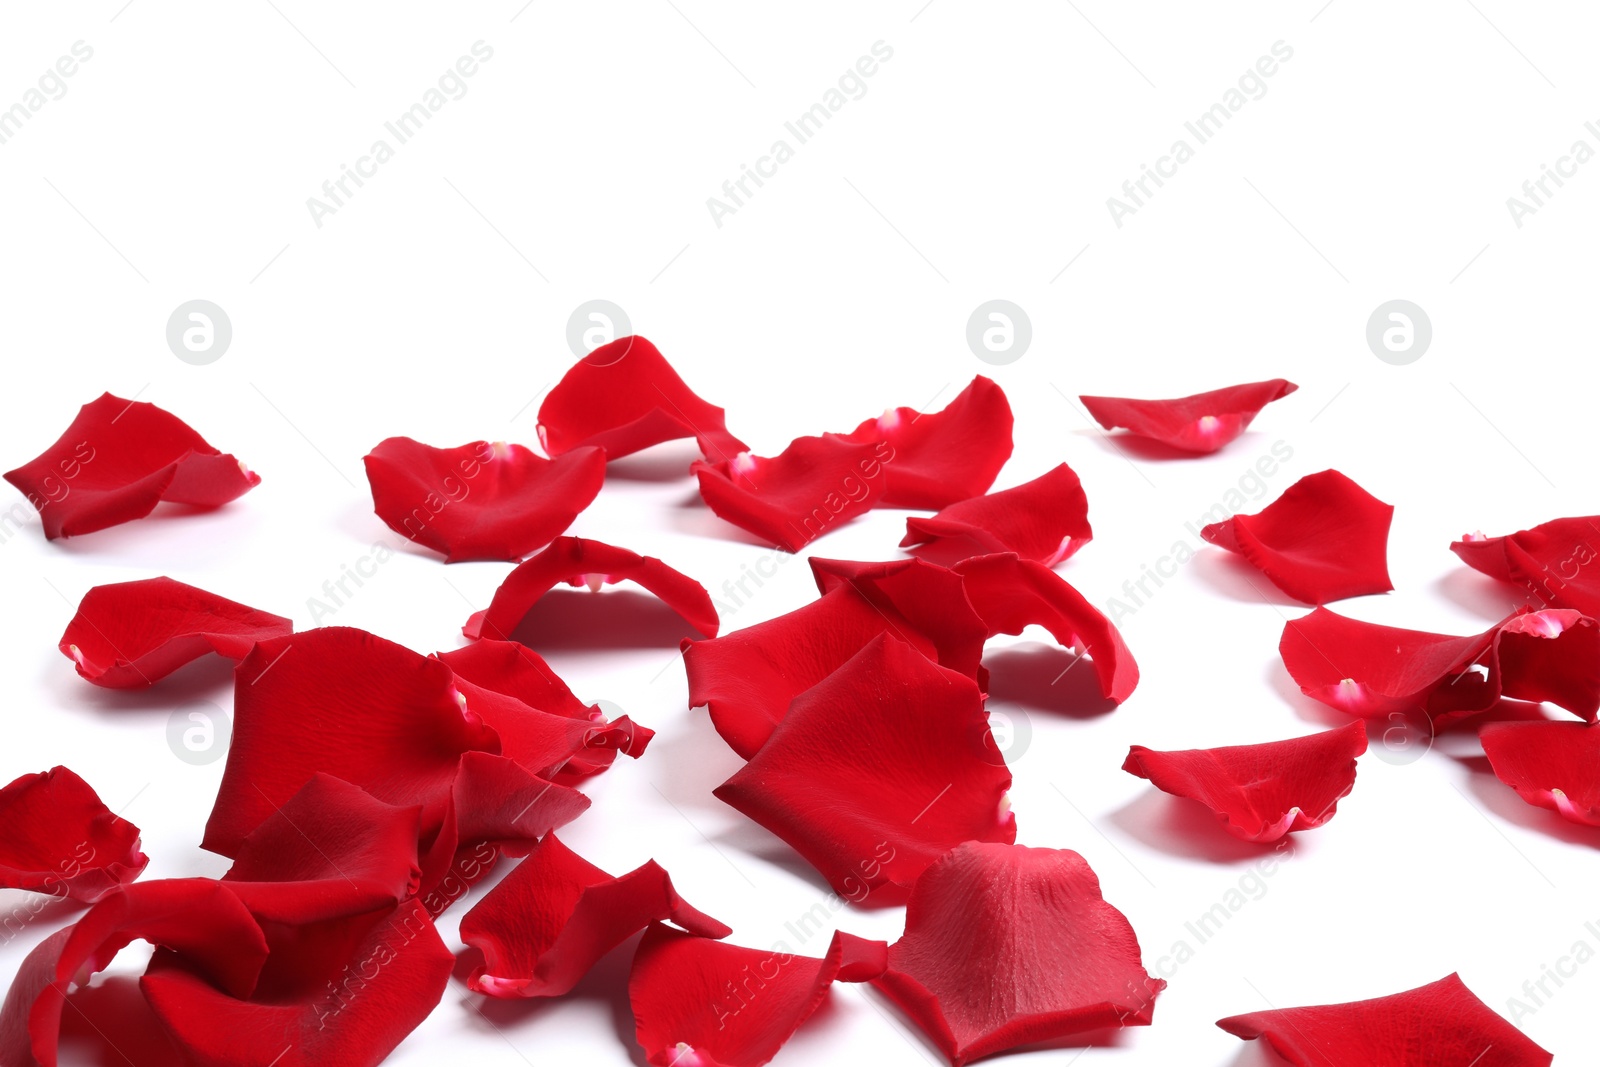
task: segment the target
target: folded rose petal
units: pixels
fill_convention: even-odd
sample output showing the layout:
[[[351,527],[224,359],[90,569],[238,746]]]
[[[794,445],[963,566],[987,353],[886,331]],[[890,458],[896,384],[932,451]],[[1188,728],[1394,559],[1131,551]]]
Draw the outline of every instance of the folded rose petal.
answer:
[[[182,420],[151,403],[124,400],[107,393],[83,407],[63,435],[40,456],[3,476],[38,510],[47,539],[88,533],[148,516],[160,502],[217,508],[259,484],[260,479],[233,456],[220,453]]]
[[[1589,826],[1600,826],[1600,729],[1593,724],[1561,721],[1489,722],[1478,733],[1485,753],[1497,777],[1530,804],[1556,812],[1573,822]]]
[[[463,634],[474,640],[485,637],[507,641],[537,601],[558,584],[588,587],[597,593],[601,586],[629,580],[648,590],[702,634],[715,637],[719,624],[715,609],[705,587],[659,560],[598,541],[564,536],[518,566],[499,586],[487,610],[474,613],[463,628]]]
[[[1600,627],[1595,620],[1571,609],[1530,610],[1524,607],[1500,624],[1495,633],[1493,670],[1499,679],[1501,695],[1511,699],[1554,704],[1592,722],[1600,710]]]
[[[575,363],[544,399],[538,412],[538,434],[547,454],[557,456],[583,446],[600,446],[612,460],[673,439],[694,437],[707,461],[722,462],[746,450],[746,446],[727,431],[724,410],[703,400],[688,387],[651,342],[640,336],[625,336],[597,348]]]
[[[1009,809],[1010,772],[984,755],[993,745],[981,694],[971,678],[942,667],[894,636],[882,634],[826,679],[797,697],[768,740],[742,769],[713,793],[789,843],[845,897],[857,900],[886,886],[910,887],[920,873],[952,847],[967,840],[1014,841],[1017,824]]]
[[[843,439],[861,443],[884,443],[889,448],[879,455],[886,473],[886,485],[880,503],[890,507],[939,509],[986,492],[1013,451],[1013,413],[1002,389],[990,379],[978,375],[944,410],[925,414],[909,407],[892,408],[879,418],[865,421]]]
[[[243,839],[321,771],[360,787],[388,804],[421,806],[425,835],[442,824],[462,753],[477,750],[498,753],[500,742],[493,730],[462,706],[449,666],[363,631],[331,626],[259,643],[236,670],[233,733],[223,777],[202,845],[224,855],[235,855]]]
[[[743,451],[727,462],[692,464],[702,498],[717,516],[773,545],[794,553],[823,534],[837,529],[884,500],[889,462],[895,457],[891,444],[881,440],[855,440],[835,435],[798,438],[776,457],[759,457]]]
[[[1244,556],[1284,593],[1310,604],[1392,590],[1385,553],[1394,507],[1378,500],[1338,471],[1330,470],[1303,477],[1257,515],[1240,515],[1202,528],[1203,539]]]
[[[569,991],[603,955],[652,923],[670,921],[700,937],[723,938],[732,932],[728,927],[693,908],[678,896],[667,873],[652,860],[618,878],[585,861],[550,834],[461,920],[460,939],[483,952],[483,960],[467,983],[473,990],[497,997],[559,996]]]
[[[1277,1054],[1296,1067],[1352,1066],[1375,1067],[1549,1067],[1554,1058],[1482,1002],[1453,973],[1446,978],[1406,992],[1359,1002],[1256,1012],[1219,1020],[1218,1027],[1244,1040],[1264,1039]]]
[[[213,652],[237,661],[243,659],[256,642],[292,633],[292,621],[165,577],[95,586],[85,594],[59,643],[60,651],[74,661],[81,677],[107,688],[133,688],[147,686],[192,661]]]
[[[1519,585],[1542,606],[1573,609],[1593,617],[1600,616],[1600,515],[1560,518],[1502,537],[1485,537],[1481,534],[1469,535],[1449,547],[1467,564],[1489,576]]]
[[[860,939],[836,933],[823,959],[733,945],[655,924],[646,932],[635,955],[628,986],[638,1041],[652,1067],[757,1067],[770,1061],[792,1034],[820,1007],[835,979],[852,980],[840,973],[846,957],[854,952],[846,944]]]
[[[1148,780],[1167,793],[1194,800],[1210,808],[1229,833],[1248,841],[1272,842],[1290,832],[1318,828],[1334,816],[1337,802],[1352,790],[1356,776],[1356,758],[1368,749],[1364,724],[1357,721],[1335,729],[1308,736],[1261,744],[1166,752],[1133,745],[1122,769]]]
[[[1018,1046],[1055,1040],[1098,1029],[1151,1023],[1155,998],[1167,984],[1144,971],[1138,939],[1123,913],[1104,901],[1097,876],[1081,856],[1072,851],[972,842],[956,848],[919,877],[908,902],[904,936],[889,948],[886,972],[875,982],[957,1066]]]
[[[135,880],[149,862],[140,849],[140,829],[109,810],[89,784],[66,767],[57,767],[47,772],[24,775],[0,790],[0,888],[23,890],[92,903],[120,885]]]
[[[907,532],[900,544],[903,548],[945,540],[974,545],[982,553],[1015,552],[1019,557],[1052,566],[1068,558],[1092,538],[1087,500],[1078,477],[1064,462],[1040,477],[1016,487],[954,503],[930,517],[907,517]]]
[[[595,447],[573,448],[550,461],[517,444],[477,442],[453,448],[435,448],[405,437],[391,437],[382,442],[363,458],[376,513],[394,532],[446,555],[446,563],[470,560],[519,560],[564,532],[582,510],[598,495],[605,477],[606,453]]]
[[[1105,429],[1122,428],[1180,449],[1197,453],[1212,453],[1240,436],[1266,405],[1295,391],[1298,386],[1281,378],[1233,386],[1169,400],[1149,400],[1082,395],[1079,400]]]

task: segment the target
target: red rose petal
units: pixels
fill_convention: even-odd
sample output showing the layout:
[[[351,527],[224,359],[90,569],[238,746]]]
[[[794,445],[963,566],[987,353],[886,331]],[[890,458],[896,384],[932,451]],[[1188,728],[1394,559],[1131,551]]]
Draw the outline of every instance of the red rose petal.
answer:
[[[796,955],[777,949],[767,951],[728,944],[658,925],[651,926],[638,946],[629,979],[629,996],[635,1018],[637,1040],[652,1067],[757,1067],[770,1061],[794,1032],[820,1007],[839,973],[845,952],[844,938],[836,934],[824,959]]]
[[[1393,586],[1387,570],[1386,548],[1394,507],[1378,500],[1338,471],[1330,470],[1303,477],[1257,515],[1240,515],[1202,528],[1201,535],[1207,541],[1243,555],[1283,592],[1296,599],[1313,604],[1391,590]]]
[[[1600,711],[1600,627],[1595,620],[1571,609],[1518,610],[1495,630],[1494,666],[1504,698],[1554,704],[1592,722]]]
[[[293,621],[164,577],[91,587],[59,641],[59,649],[75,663],[80,676],[97,685],[112,688],[146,687],[195,659],[213,652],[237,661],[245,657],[256,642],[293,633]]]
[[[1496,579],[1517,583],[1546,607],[1576,609],[1592,617],[1600,616],[1600,528],[1600,516],[1558,518],[1535,527],[1500,537],[1469,536],[1451,545],[1451,550],[1470,566]]]
[[[404,437],[392,437],[379,444],[363,459],[377,514],[392,531],[446,555],[446,563],[470,560],[519,560],[562,534],[598,494],[605,478],[606,452],[590,447],[575,449],[548,461],[518,444],[477,442],[453,448],[435,448]]]
[[[1600,827],[1600,729],[1590,723],[1556,721],[1492,722],[1480,728],[1479,737],[1495,775],[1530,804],[1556,812],[1574,823]]]
[[[1213,390],[1177,399],[1153,400],[1092,396],[1081,396],[1079,400],[1105,429],[1121,428],[1196,454],[1214,452],[1240,436],[1266,405],[1295,391],[1299,387],[1283,378]]]
[[[1016,487],[957,502],[928,517],[907,517],[907,533],[899,545],[904,548],[947,539],[975,544],[982,553],[1015,552],[1019,557],[1052,566],[1068,558],[1092,538],[1087,499],[1077,475],[1064,462],[1040,477]]]
[[[843,895],[854,900],[887,885],[909,887],[925,868],[954,846],[968,840],[1013,841],[1017,828],[1007,798],[1011,773],[983,756],[992,742],[980,692],[970,677],[943,668],[892,635],[881,634],[829,677],[797,697],[764,746],[714,794],[788,842]]]
[[[1155,999],[1167,983],[1146,974],[1136,934],[1122,913],[1103,900],[1098,879],[1083,858],[1073,851],[972,842],[958,847],[925,871],[910,894],[904,936],[889,948],[887,972],[873,983],[896,1002],[956,1066],[1018,1046],[1050,1041],[1105,1027],[1150,1024]]]
[[[795,553],[818,537],[849,522],[882,501],[887,484],[886,469],[894,450],[886,441],[856,441],[836,435],[796,438],[778,457],[759,457],[743,451],[727,462],[692,464],[703,500],[717,516],[769,543]]]
[[[1296,1067],[1326,1067],[1333,1063],[1380,1067],[1549,1067],[1554,1058],[1482,1002],[1454,975],[1406,992],[1359,1002],[1256,1012],[1219,1020],[1218,1027],[1246,1041],[1264,1037],[1272,1049]]]
[[[667,873],[652,860],[618,878],[587,862],[550,834],[460,921],[461,940],[483,952],[484,960],[468,981],[469,988],[496,997],[558,996],[571,990],[599,959],[629,937],[657,921],[671,921],[698,937],[727,937],[732,929],[691,907],[678,896]]]
[[[601,446],[611,460],[675,438],[694,437],[707,460],[721,463],[746,450],[746,446],[726,430],[724,410],[701,399],[687,386],[653,344],[643,337],[628,335],[597,348],[573,365],[544,399],[538,413],[538,434],[546,453],[554,457],[583,446]]]
[[[87,782],[67,768],[58,766],[47,772],[22,776],[0,790],[0,888],[23,890],[89,902],[95,902],[116,887],[135,880],[149,862],[140,849],[140,829],[111,812]]]
[[[1165,792],[1199,802],[1210,808],[1230,834],[1248,841],[1272,842],[1291,832],[1317,828],[1334,816],[1337,802],[1352,791],[1356,776],[1356,757],[1367,750],[1366,728],[1358,722],[1309,736],[1259,744],[1167,752],[1133,745],[1122,769],[1150,781]]]
[[[47,539],[88,533],[147,516],[163,501],[203,508],[217,508],[259,484],[260,478],[232,456],[220,453],[183,421],[153,404],[124,400],[107,393],[83,407],[63,435],[40,456],[3,476],[38,510]]]
[[[597,592],[601,585],[630,580],[649,591],[702,634],[715,637],[719,626],[716,610],[703,586],[659,560],[597,541],[563,536],[515,568],[497,589],[488,609],[472,614],[462,632],[474,641],[482,636],[506,641],[540,598],[561,582],[575,587],[587,584]]]

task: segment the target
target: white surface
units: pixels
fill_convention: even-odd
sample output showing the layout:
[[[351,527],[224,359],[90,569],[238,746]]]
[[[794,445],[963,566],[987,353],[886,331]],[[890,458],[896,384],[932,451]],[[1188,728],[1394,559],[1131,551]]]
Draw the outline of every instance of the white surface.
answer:
[[[1334,465],[1398,508],[1390,548],[1396,593],[1337,605],[1362,618],[1426,629],[1477,631],[1512,607],[1511,594],[1461,567],[1446,546],[1466,530],[1506,533],[1559,515],[1593,512],[1593,241],[1600,167],[1585,167],[1518,229],[1504,202],[1589,132],[1596,13],[1582,5],[1501,3],[1145,5],[822,4],[778,10],[687,0],[585,6],[516,0],[464,9],[105,1],[7,9],[0,18],[0,107],[82,39],[95,54],[0,152],[0,194],[6,201],[3,466],[30,459],[101,389],[162,404],[264,475],[261,488],[212,516],[156,519],[49,545],[34,526],[0,544],[0,651],[11,686],[0,779],[66,762],[144,829],[152,877],[221,872],[226,864],[196,848],[222,766],[188,767],[166,749],[165,719],[185,699],[229,700],[225,672],[203,667],[143,695],[102,692],[80,681],[53,646],[80,595],[94,584],[165,573],[311,625],[307,599],[388,533],[371,514],[359,457],[383,436],[534,441],[535,401],[568,365],[565,321],[582,300],[613,299],[761,453],[901,404],[940,406],[979,371],[1002,383],[1017,412],[1017,450],[1002,487],[1067,460],[1084,478],[1097,537],[1062,572],[1099,604],[1155,561],[1279,439],[1294,450],[1251,511],[1302,475]],[[1355,792],[1170,983],[1151,1027],[1082,1054],[1077,1064],[1264,1064],[1211,1023],[1240,1011],[1386,995],[1457,971],[1494,1008],[1586,939],[1596,842],[1438,750],[1409,767],[1363,758]],[[1335,721],[1293,689],[1275,653],[1288,604],[1265,604],[1208,548],[1122,626],[1145,677],[1122,710],[1086,721],[1032,709],[1033,743],[1014,765],[1021,841],[1081,850],[1139,933],[1152,967],[1252,864],[1215,832],[1163,839],[1147,827],[1167,807],[1119,766],[1130,742],[1169,748],[1272,740]],[[775,840],[709,795],[737,762],[685,698],[683,671],[660,649],[620,655],[551,654],[580,696],[613,700],[661,733],[653,749],[588,786],[595,807],[562,836],[587,858],[618,872],[654,855],[694,903],[734,925],[737,942],[767,946],[828,891]],[[458,982],[391,1063],[631,1062],[620,955],[570,998],[477,1015]],[[1281,374],[1302,386],[1220,456],[1130,465],[1062,394],[1171,395]],[[697,505],[691,480],[613,481],[571,530],[660,556],[714,590],[764,555]],[[332,618],[426,650],[448,648],[509,567],[400,552]],[[876,995],[844,986],[777,1061],[919,1064],[938,1058]],[[1281,39],[1295,52],[1248,105],[1119,230],[1104,203]],[[480,39],[495,51],[452,101],[319,230],[304,205]],[[881,39],[894,57],[720,229],[704,204]],[[1585,967],[1522,1025],[1562,1063],[1590,1062],[1600,967]],[[1393,297],[1417,301],[1433,318],[1433,348],[1406,368],[1381,364],[1363,341],[1367,315]],[[191,298],[215,300],[232,316],[233,347],[209,367],[181,364],[164,345],[167,315]],[[989,369],[965,347],[967,315],[995,296],[1028,309],[1034,344],[1016,364]],[[894,557],[903,516],[880,511],[810,546],[844,559]],[[793,561],[725,620],[731,629],[783,613],[814,595],[804,563]],[[854,933],[894,937],[900,911],[839,914]],[[58,917],[0,948],[6,975]],[[112,971],[138,973],[135,948]],[[1059,1050],[1016,1062],[1068,1062]]]

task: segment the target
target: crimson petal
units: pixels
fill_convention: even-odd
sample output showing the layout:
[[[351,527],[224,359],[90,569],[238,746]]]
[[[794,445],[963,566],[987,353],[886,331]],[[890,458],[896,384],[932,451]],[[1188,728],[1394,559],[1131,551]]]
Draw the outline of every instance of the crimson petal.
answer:
[[[148,686],[197,658],[213,652],[237,661],[244,658],[256,642],[293,633],[292,620],[247,606],[166,577],[96,586],[88,590],[58,643],[62,653],[74,661],[79,675],[97,685],[110,688],[134,688]]]
[[[599,347],[573,365],[542,402],[538,415],[538,434],[548,455],[555,456],[589,445],[601,446],[613,460],[665,441],[693,436],[708,461],[724,461],[747,449],[744,444],[727,431],[724,410],[701,399],[686,385],[651,341],[639,336],[626,336]]]
[[[140,829],[111,812],[87,782],[66,767],[58,766],[47,772],[22,776],[0,790],[0,888],[23,890],[87,902],[96,901],[119,886],[135,880],[149,862],[140,849]]]
[[[219,452],[183,421],[151,403],[124,400],[107,393],[82,407],[69,427],[49,450],[3,477],[26,495],[38,512],[47,539],[85,534],[144,517],[163,501],[203,508],[219,507],[259,484],[260,479],[233,456]]]
[[[919,877],[908,902],[904,936],[889,948],[887,972],[873,983],[896,1002],[957,1066],[1017,1046],[1055,1040],[1106,1027],[1150,1024],[1155,999],[1167,984],[1144,971],[1138,939],[1124,915],[1102,898],[1098,878],[1081,856],[1072,851],[972,842],[956,848]]]
[[[1198,453],[1214,452],[1240,436],[1266,405],[1295,391],[1299,387],[1283,378],[1228,387],[1176,399],[1154,400],[1093,396],[1081,396],[1079,400],[1105,429],[1122,428],[1183,450]]]
[[[1471,535],[1449,546],[1466,564],[1498,580],[1516,583],[1548,607],[1576,609],[1591,617],[1600,616],[1600,567],[1593,566],[1600,558],[1600,516],[1582,516],[1556,519],[1500,538]]]
[[[377,515],[396,533],[445,555],[447,563],[474,560],[519,560],[561,534],[600,492],[605,476],[606,454],[601,448],[585,447],[566,452],[550,461],[517,444],[477,442],[453,448],[435,448],[406,437],[391,437],[380,443],[363,459]]]
[[[1356,758],[1367,750],[1366,729],[1360,721],[1317,734],[1262,744],[1167,752],[1133,745],[1122,769],[1148,780],[1167,793],[1197,801],[1210,808],[1230,834],[1248,841],[1272,842],[1291,832],[1317,828],[1334,816],[1337,802],[1352,790],[1356,776]]]
[[[1010,772],[983,757],[992,740],[981,694],[971,678],[942,667],[888,633],[879,635],[841,668],[797,698],[764,746],[714,794],[788,842],[847,899],[857,900],[885,886],[909,887],[921,872],[953,846],[969,840],[1014,841],[1017,824],[1009,809]]]
[[[1600,750],[1600,727],[1587,723],[1550,721],[1487,723],[1478,734],[1495,775],[1531,805],[1554,811],[1570,821],[1589,826],[1600,826]]]
[[[564,536],[515,568],[497,589],[488,609],[472,614],[462,631],[469,638],[508,639],[537,601],[558,584],[586,585],[597,592],[601,585],[630,580],[648,590],[702,634],[715,637],[719,626],[716,610],[703,586],[659,560],[598,541]]]
[[[717,516],[773,545],[795,553],[816,538],[856,518],[884,500],[889,462],[895,457],[892,446],[881,440],[856,441],[836,435],[798,437],[776,457],[759,457],[743,451],[724,463],[697,462],[692,465],[703,500]]]
[[[1483,1003],[1454,974],[1408,992],[1357,1002],[1256,1012],[1219,1020],[1218,1027],[1244,1040],[1265,1039],[1272,1049],[1296,1067],[1327,1067],[1330,1063],[1359,1064],[1363,1067],[1457,1067],[1466,1063],[1478,1067],[1550,1067],[1553,1057]]]
[[[1036,479],[1019,486],[951,504],[930,517],[907,517],[907,533],[899,545],[909,547],[947,539],[975,543],[984,553],[1013,552],[1026,559],[1052,566],[1068,558],[1092,538],[1087,499],[1077,474],[1064,463]]]

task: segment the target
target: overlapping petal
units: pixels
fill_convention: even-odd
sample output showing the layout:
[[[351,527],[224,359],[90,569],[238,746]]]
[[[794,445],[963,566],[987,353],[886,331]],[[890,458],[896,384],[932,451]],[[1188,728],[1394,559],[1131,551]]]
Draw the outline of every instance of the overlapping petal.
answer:
[[[816,538],[838,528],[884,501],[889,466],[896,458],[892,445],[882,440],[855,440],[835,435],[798,437],[776,457],[760,457],[743,451],[727,461],[693,463],[702,498],[717,516],[772,545],[795,553]]]
[[[1019,557],[1052,566],[1070,557],[1092,538],[1087,499],[1077,474],[1063,463],[1040,477],[1016,487],[956,502],[929,517],[913,516],[907,518],[907,533],[900,543],[902,548],[947,541],[978,549],[973,554],[1015,552]]]

